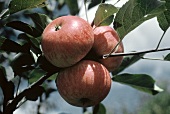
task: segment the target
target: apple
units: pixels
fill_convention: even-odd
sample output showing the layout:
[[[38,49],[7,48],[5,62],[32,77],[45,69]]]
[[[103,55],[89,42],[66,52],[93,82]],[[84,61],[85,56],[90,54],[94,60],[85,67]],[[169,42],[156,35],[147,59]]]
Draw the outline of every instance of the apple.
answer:
[[[120,65],[122,63],[123,57],[124,56],[113,57],[109,57],[105,59],[98,59],[97,57],[104,56],[102,55],[108,54],[113,50],[120,40],[120,39],[117,33],[114,29],[109,26],[100,26],[98,27],[94,27],[94,43],[92,49],[90,53],[91,56],[96,56],[98,63],[99,62],[105,66],[109,71],[113,71],[117,69]],[[114,53],[123,53],[124,51],[123,43],[121,42],[115,50]]]
[[[109,73],[107,69],[101,64],[97,62],[90,60],[83,60],[77,63],[77,64],[67,68],[59,72],[56,81],[56,85],[58,89],[58,91],[65,101],[72,105],[80,107],[88,107],[93,106],[101,102],[108,94],[110,90],[111,86],[111,78]]]
[[[75,64],[83,58],[90,50],[91,49],[94,42],[94,37],[93,30],[91,26],[88,22],[81,18],[77,16],[64,16],[57,18],[54,20],[49,24],[47,26],[44,30],[42,36],[42,40],[41,45],[42,43],[42,48],[44,55],[48,61],[54,65],[54,66],[62,68],[71,66]]]

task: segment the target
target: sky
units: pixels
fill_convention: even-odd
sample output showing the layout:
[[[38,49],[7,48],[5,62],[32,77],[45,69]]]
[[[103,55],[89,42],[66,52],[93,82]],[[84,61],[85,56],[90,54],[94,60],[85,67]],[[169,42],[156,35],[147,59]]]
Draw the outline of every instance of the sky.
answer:
[[[123,41],[125,52],[136,51],[141,51],[146,50],[155,49],[163,32],[159,27],[156,18],[154,18],[147,21],[142,24],[137,28],[131,32],[126,36],[125,37]],[[132,88],[128,86],[113,82],[112,84],[112,88],[109,94],[105,100],[103,102],[106,106],[108,109],[108,111],[116,110],[117,112],[121,113],[120,109],[123,105],[131,111],[133,111],[133,108],[139,106],[140,96],[142,95],[147,96],[148,94],[143,93]],[[136,63],[124,71],[125,72],[130,73],[134,73],[138,74],[142,73],[150,75],[155,79],[157,84],[161,84],[163,80],[170,80],[170,69],[169,71],[170,62],[166,62],[153,60],[140,60],[140,61]],[[50,105],[55,109],[46,114],[56,114],[56,111],[60,112],[61,111],[69,112],[73,114],[82,114],[82,110],[83,109],[72,106],[65,102],[57,92],[56,92],[52,94],[50,98],[46,104],[52,102],[54,104]],[[170,38],[170,30],[168,30],[164,37],[164,38],[160,46],[160,48],[170,47],[169,46]],[[152,58],[158,58],[162,59],[166,54],[170,53],[170,51],[165,51],[167,52],[162,52],[156,53],[148,54],[147,53],[145,57]],[[93,20],[97,7],[95,7],[87,11],[89,23]],[[23,113],[23,109],[24,107],[25,111],[24,114],[30,113],[29,111],[34,109],[35,107],[29,105],[29,107],[25,108],[26,105],[23,105],[23,108],[14,112],[17,114]],[[86,19],[84,12],[84,8],[83,6],[80,12],[80,17]],[[121,0],[121,2],[116,6],[120,6],[128,0]],[[37,102],[28,102],[27,104],[37,104]],[[110,0],[110,1],[106,3],[111,3],[113,4],[115,0]],[[54,83],[51,83],[51,86],[55,87]],[[82,2],[80,2],[79,6],[82,6]],[[44,104],[44,109],[47,109]],[[53,102],[55,100],[56,98],[56,102]]]

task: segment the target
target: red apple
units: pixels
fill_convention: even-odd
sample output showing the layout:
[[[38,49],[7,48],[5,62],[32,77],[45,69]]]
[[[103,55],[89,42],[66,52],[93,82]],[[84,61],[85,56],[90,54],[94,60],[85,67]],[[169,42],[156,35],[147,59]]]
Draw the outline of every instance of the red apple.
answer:
[[[91,55],[94,55],[99,57],[100,56],[105,55],[103,54],[108,54],[113,50],[120,40],[120,39],[116,31],[112,28],[108,26],[102,26],[94,28],[94,44],[92,48]],[[123,56],[120,56],[116,57],[109,57],[105,59],[98,59],[97,61],[104,65],[109,71],[113,71],[119,67],[122,62],[123,58]],[[114,52],[115,53],[120,53],[124,52],[124,50],[122,42],[120,44]]]
[[[79,61],[88,53],[92,46],[94,41],[94,37],[93,30],[89,23],[83,19],[77,16],[63,16],[54,20],[45,28],[43,33],[42,36],[42,48],[44,55],[48,61],[54,65],[54,66],[61,67],[61,68],[68,67],[73,65]]]
[[[109,73],[107,69],[101,64],[97,62],[89,60],[83,60],[81,61],[75,65],[67,68],[62,71],[60,71],[57,77],[56,81],[56,85],[60,94],[69,104],[80,107],[86,107],[93,106],[99,103],[106,97],[110,90],[111,86],[111,78]]]

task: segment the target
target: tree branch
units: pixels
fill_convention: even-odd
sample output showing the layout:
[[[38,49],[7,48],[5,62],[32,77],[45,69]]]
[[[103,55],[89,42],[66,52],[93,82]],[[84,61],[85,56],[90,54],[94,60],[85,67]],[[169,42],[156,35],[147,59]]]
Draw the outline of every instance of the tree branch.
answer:
[[[12,102],[7,105],[5,109],[7,109],[3,111],[3,114],[13,114],[13,113],[15,110],[19,102],[28,94],[30,94],[29,91],[31,89],[35,87],[40,85],[53,74],[55,73],[47,73],[46,75],[42,77],[37,81],[34,83],[29,87],[23,91],[17,96],[14,98]]]
[[[118,53],[106,54],[101,57],[101,58],[106,59],[104,58],[110,57],[123,56],[137,55],[149,53],[158,52],[170,50],[170,48],[164,48],[162,49],[157,49],[142,51],[136,52],[122,53]]]

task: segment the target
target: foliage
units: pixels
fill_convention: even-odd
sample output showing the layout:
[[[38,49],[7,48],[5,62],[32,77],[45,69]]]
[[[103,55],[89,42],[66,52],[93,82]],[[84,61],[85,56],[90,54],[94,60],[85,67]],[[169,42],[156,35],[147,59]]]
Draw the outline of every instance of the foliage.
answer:
[[[170,110],[170,96],[169,98],[170,92],[168,91],[169,89],[169,81],[166,80],[165,82],[165,80],[161,82],[163,85],[165,89],[165,91],[160,94],[157,95],[153,98],[150,97],[152,96],[140,96],[143,98],[140,100],[145,99],[146,99],[145,101],[141,101],[139,110],[138,108],[137,110],[136,108],[136,111],[132,114],[168,114]]]
[[[54,0],[57,4],[52,12],[49,8],[48,0],[11,0],[7,8],[5,5],[5,1],[0,3],[0,42],[0,86],[3,92],[4,97],[3,110],[3,114],[12,114],[14,110],[16,110],[18,105],[23,99],[36,101],[44,93],[48,95],[55,90],[50,91],[44,85],[44,81],[52,77],[56,73],[61,69],[57,68],[48,62],[43,55],[41,48],[41,35],[45,27],[57,16],[62,16],[57,14],[55,16],[54,14],[65,6],[68,6],[71,15],[79,15],[80,8],[78,4],[78,0],[74,0],[74,2],[70,0]],[[98,8],[95,15],[94,22],[93,22],[95,26],[109,25],[113,22],[113,27],[118,33],[122,40],[128,33],[132,31],[141,24],[146,21],[152,18],[157,17],[160,27],[165,33],[170,25],[170,1],[168,0],[161,1],[157,0],[130,0],[122,6],[123,7],[118,8],[113,5],[104,3],[106,1],[99,2],[99,0],[90,0],[90,5],[89,3],[88,9],[98,5]],[[112,72],[113,77],[112,78],[113,81],[130,86],[134,88],[154,95],[160,92],[161,90],[159,87],[155,86],[155,80],[151,78],[153,77],[146,74],[134,74],[122,73],[125,69],[134,64],[144,56],[144,54],[132,54],[129,56],[125,57],[121,66],[116,71]],[[29,85],[27,89],[24,90],[15,96],[13,95],[19,91],[17,89],[15,92],[15,85],[6,75],[6,70],[5,66],[9,66],[13,69],[14,75],[14,79],[18,76],[25,79],[29,81]],[[95,106],[93,114],[105,114],[106,112],[104,105],[100,104]],[[14,59],[9,59],[12,53],[15,55]],[[169,61],[169,53],[165,58],[166,61]],[[88,2],[87,0],[83,1]]]
[[[147,101],[148,102],[143,104],[145,105],[140,109],[139,109],[138,113],[135,114],[168,114],[170,110],[170,104],[169,100],[170,102],[170,96],[169,98],[170,93],[166,92],[167,93],[160,94],[160,95],[155,97],[154,99]]]

